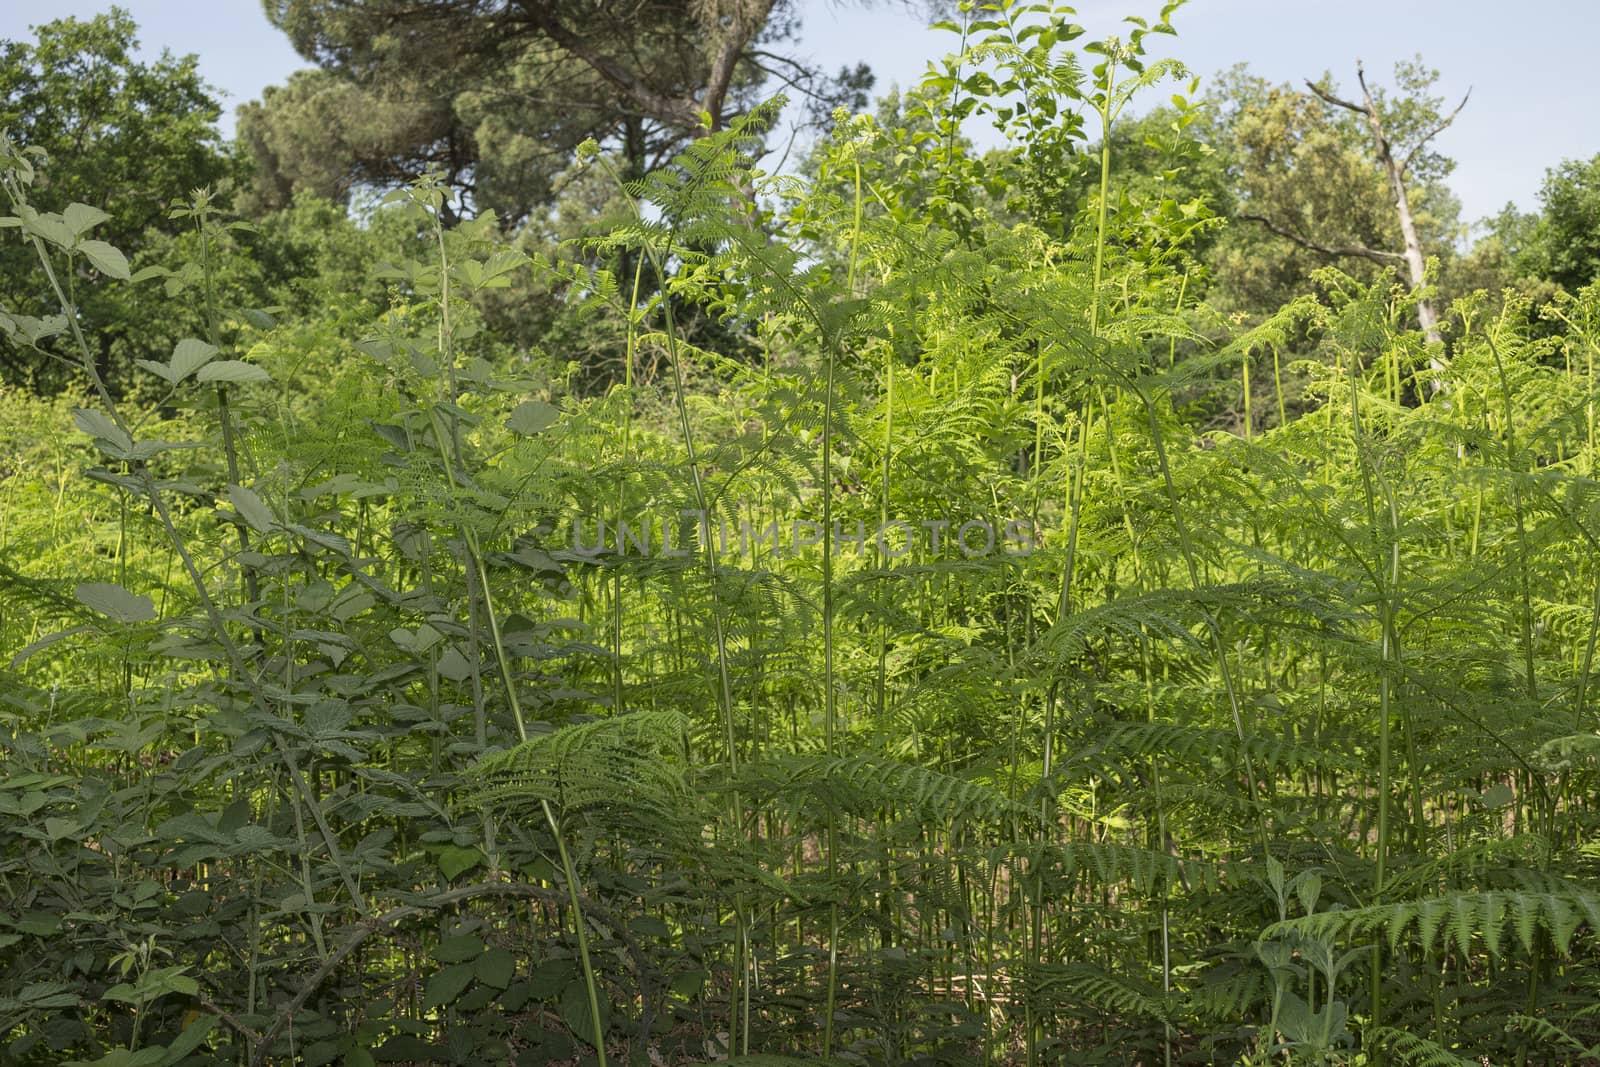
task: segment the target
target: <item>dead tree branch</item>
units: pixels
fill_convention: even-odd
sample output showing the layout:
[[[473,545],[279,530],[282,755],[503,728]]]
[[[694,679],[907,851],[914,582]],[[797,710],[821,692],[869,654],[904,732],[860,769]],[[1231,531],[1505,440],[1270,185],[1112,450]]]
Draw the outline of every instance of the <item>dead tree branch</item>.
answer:
[[[1375,249],[1362,245],[1333,246],[1321,244],[1292,231],[1265,216],[1249,213],[1242,213],[1235,216],[1241,220],[1257,222],[1271,232],[1311,251],[1332,257],[1362,257],[1383,264],[1406,259],[1404,254]]]

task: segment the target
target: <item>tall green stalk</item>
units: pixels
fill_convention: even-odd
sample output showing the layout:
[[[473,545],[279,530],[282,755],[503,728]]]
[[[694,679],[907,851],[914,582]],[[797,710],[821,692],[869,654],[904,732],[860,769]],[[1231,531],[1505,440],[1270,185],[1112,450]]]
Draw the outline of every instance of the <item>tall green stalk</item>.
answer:
[[[541,806],[556,843],[569,893],[581,963],[583,969],[595,1051],[599,1067],[606,1067],[605,1037],[599,1002],[598,979],[592,963],[588,945],[585,918],[578,889],[577,875],[566,846],[563,832],[547,800],[541,799]]]
[[[1379,584],[1377,593],[1380,635],[1377,816],[1373,903],[1381,903],[1388,884],[1388,870],[1391,847],[1392,723],[1394,708],[1394,686],[1399,666],[1398,630],[1396,620],[1401,572],[1400,532],[1398,506],[1392,486],[1371,457],[1362,418],[1362,362],[1354,351],[1349,360],[1350,412],[1352,440],[1363,488],[1368,519],[1368,534],[1374,545],[1382,545],[1387,556],[1387,573],[1374,566],[1372,572]],[[1383,936],[1374,937],[1369,970],[1369,1029],[1374,1032],[1384,1025],[1383,968]],[[1385,1059],[1382,1050],[1375,1050],[1376,1063]]]
[[[834,655],[834,594],[832,516],[833,499],[832,449],[838,343],[834,337],[826,338],[823,428],[822,432],[822,617],[824,660],[824,750],[830,757],[836,752],[836,685]],[[830,901],[828,960],[825,998],[823,1056],[832,1056],[834,1042],[838,975],[839,903]],[[858,158],[853,160],[854,188],[854,218],[847,276],[847,295],[853,300],[856,294],[858,257],[863,218],[862,173]],[[837,827],[831,814],[827,829],[827,858],[830,880],[837,881]]]

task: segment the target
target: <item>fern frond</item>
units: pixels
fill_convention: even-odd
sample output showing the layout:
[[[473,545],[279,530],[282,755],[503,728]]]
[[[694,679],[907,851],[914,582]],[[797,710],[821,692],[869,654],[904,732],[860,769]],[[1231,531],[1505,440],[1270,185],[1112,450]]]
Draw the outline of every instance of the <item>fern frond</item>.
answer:
[[[1383,1026],[1373,1032],[1373,1041],[1380,1047],[1385,1049],[1400,1063],[1410,1067],[1480,1067],[1479,1060],[1462,1057],[1425,1037]]]
[[[1532,953],[1539,931],[1547,932],[1559,953],[1569,953],[1576,930],[1586,922],[1592,931],[1600,930],[1600,893],[1574,889],[1563,892],[1506,892],[1458,893],[1422,900],[1318,913],[1272,924],[1262,935],[1266,939],[1281,933],[1295,933],[1315,939],[1327,940],[1385,934],[1391,945],[1399,945],[1415,927],[1415,935],[1425,950],[1431,951],[1442,933],[1466,955],[1476,939],[1482,938],[1492,952],[1498,952],[1500,932],[1509,919],[1524,951]]]
[[[870,818],[889,811],[935,825],[972,820],[996,821],[1002,818],[1032,818],[1031,810],[976,782],[921,766],[874,756],[838,757],[819,755],[796,755],[748,768],[749,788],[759,790],[775,802],[783,801],[814,813],[830,808]]]
[[[1138,1016],[1164,1023],[1174,1021],[1173,1001],[1154,986],[1133,979],[1108,973],[1090,964],[1072,964],[1062,965],[1038,964],[1026,967],[1025,976],[1029,995],[1041,1004],[1074,1002],[1087,1004],[1109,1013]]]
[[[679,712],[640,712],[574,725],[533,737],[511,749],[488,755],[467,771],[468,784],[463,793],[464,804],[498,810],[519,811],[546,803],[566,814],[596,809],[629,810],[668,815],[678,812],[688,792],[680,760],[688,721]]]
[[[1561,1027],[1547,1019],[1523,1014],[1513,1014],[1506,1021],[1506,1029],[1521,1031],[1539,1042],[1542,1048],[1549,1050],[1561,1049],[1568,1055],[1580,1060],[1600,1060],[1600,1045],[1586,1046]]]

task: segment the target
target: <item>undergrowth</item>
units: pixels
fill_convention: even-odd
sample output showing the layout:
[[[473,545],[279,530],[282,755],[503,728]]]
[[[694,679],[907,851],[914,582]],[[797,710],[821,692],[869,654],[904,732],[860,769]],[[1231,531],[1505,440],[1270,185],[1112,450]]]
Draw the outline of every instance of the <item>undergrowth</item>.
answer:
[[[1192,241],[1220,223],[1203,202],[1110,192],[1112,129],[1131,98],[1188,75],[1143,53],[1171,15],[1080,50],[1063,10],[1004,4],[959,26],[960,50],[929,76],[915,137],[842,113],[811,183],[758,169],[769,104],[642,181],[615,181],[633,214],[568,258],[504,248],[492,217],[445,227],[445,190],[424,180],[385,206],[414,258],[371,268],[390,288],[386,311],[321,339],[223,299],[210,254],[228,226],[202,191],[185,206],[199,261],[140,270],[95,236],[96,208],[35,204],[35,155],[5,144],[6,238],[31,244],[59,315],[0,315],[7,343],[76,368],[85,392],[67,405],[0,394],[0,643],[9,660],[0,680],[0,1030],[16,1063],[688,1062],[909,1064],[1576,1063],[1597,1055],[1594,652],[1600,619],[1594,372],[1600,292],[1545,309],[1558,330],[1529,335],[1525,305],[1457,304],[1446,351],[1430,349],[1412,322],[1413,292],[1324,272],[1319,292],[1223,344],[1192,295]],[[126,396],[105,387],[77,305],[86,286],[160,285],[209,324]],[[484,329],[483,301],[511,297],[531,273],[579,310],[625,370],[605,396],[567,394],[572,368],[503,358]],[[1258,381],[1256,399],[1283,417],[1243,436],[1195,429],[1193,398],[1232,389],[1246,361],[1283,350],[1304,397]],[[1074,219],[1052,202],[1050,175],[1080,164],[1099,171],[1098,192]],[[958,136],[969,118],[994,120],[1013,151],[979,157]]]

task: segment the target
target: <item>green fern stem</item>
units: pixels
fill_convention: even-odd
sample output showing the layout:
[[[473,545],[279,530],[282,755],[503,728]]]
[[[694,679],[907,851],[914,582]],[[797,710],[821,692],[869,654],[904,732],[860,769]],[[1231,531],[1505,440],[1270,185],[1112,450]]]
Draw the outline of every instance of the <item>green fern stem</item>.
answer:
[[[827,337],[825,359],[824,410],[822,432],[822,614],[824,665],[824,746],[826,755],[831,758],[836,750],[836,687],[834,651],[833,547],[832,532],[832,449],[838,343],[835,336]],[[823,1056],[831,1056],[834,1042],[838,976],[838,950],[839,922],[838,903],[830,902],[828,963],[825,998]],[[854,217],[847,277],[847,295],[853,300],[856,290],[856,276],[863,215],[862,172],[859,157],[853,161],[854,187]],[[830,815],[827,830],[827,857],[830,879],[837,879],[837,826]]]
[[[627,318],[625,350],[623,418],[621,440],[621,461],[625,471],[631,454],[631,438],[633,407],[633,378],[638,329],[637,314],[645,258],[639,257],[636,262]],[[623,637],[624,607],[622,570],[618,567],[613,576],[612,590],[613,628],[613,713],[620,714],[625,712],[623,662]],[[623,515],[626,505],[626,474],[619,477],[617,491],[617,515]]]
[[[556,819],[547,799],[540,798],[541,807],[556,842],[573,911],[576,936],[584,975],[594,1046],[599,1067],[606,1067],[605,1038],[599,1004],[598,982],[590,956],[586,931],[586,922],[581,904],[576,873],[566,846],[562,830]]]

